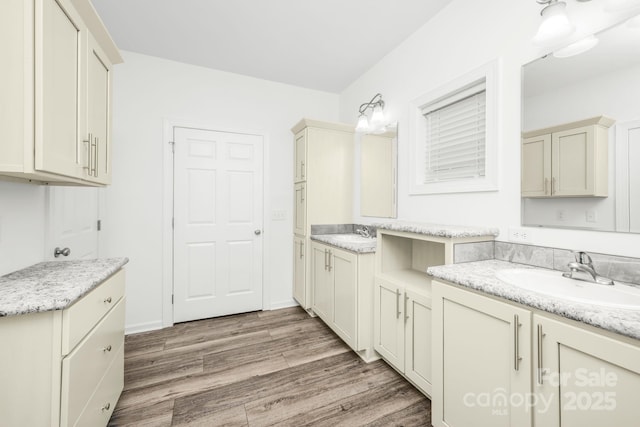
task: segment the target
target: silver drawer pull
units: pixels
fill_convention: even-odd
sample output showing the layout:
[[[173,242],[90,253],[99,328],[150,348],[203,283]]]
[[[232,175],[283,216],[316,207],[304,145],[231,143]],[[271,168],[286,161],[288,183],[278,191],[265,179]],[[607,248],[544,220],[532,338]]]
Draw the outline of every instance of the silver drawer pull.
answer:
[[[112,302],[112,298],[111,297],[107,297],[104,301],[106,303],[110,303]]]
[[[112,350],[112,346],[110,345],[106,346],[108,347],[103,348],[103,352],[110,352]]]
[[[109,410],[111,405],[110,404],[108,401],[101,409],[103,411],[107,411]]]

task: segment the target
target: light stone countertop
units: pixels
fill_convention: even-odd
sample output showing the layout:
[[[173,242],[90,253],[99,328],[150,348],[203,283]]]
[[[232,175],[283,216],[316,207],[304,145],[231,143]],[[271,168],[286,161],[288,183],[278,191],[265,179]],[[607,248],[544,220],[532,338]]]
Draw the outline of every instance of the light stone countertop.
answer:
[[[368,238],[355,234],[321,234],[319,235],[312,235],[309,237],[313,240],[329,244],[336,247],[354,252],[359,254],[372,253],[376,252],[377,238]]]
[[[462,286],[466,287],[544,311],[555,314],[636,339],[640,339],[640,311],[609,308],[567,301],[524,290],[502,281],[495,276],[499,270],[518,268],[537,268],[530,266],[497,260],[482,261],[429,267],[426,273],[436,278],[446,280]]]
[[[388,223],[376,223],[371,225],[379,229],[385,229],[394,231],[409,232],[433,236],[451,238],[478,237],[481,236],[490,236],[497,237],[499,234],[499,228],[487,227],[461,226],[438,224],[397,221]]]
[[[110,258],[106,259],[42,262],[0,277],[0,317],[9,316],[64,309],[86,294],[118,270],[128,262],[128,258]]]

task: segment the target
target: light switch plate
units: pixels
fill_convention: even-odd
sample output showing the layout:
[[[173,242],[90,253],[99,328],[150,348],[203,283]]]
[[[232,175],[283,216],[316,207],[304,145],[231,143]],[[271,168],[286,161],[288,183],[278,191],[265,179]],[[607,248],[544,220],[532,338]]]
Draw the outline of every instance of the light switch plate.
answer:
[[[272,220],[277,221],[282,221],[286,220],[287,215],[286,210],[273,210],[272,213]]]

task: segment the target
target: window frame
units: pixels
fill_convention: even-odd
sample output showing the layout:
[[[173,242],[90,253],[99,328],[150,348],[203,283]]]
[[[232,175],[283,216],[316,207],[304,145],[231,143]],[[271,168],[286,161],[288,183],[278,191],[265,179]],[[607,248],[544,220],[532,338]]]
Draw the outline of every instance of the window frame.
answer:
[[[411,102],[409,114],[411,135],[410,140],[410,178],[409,195],[418,195],[470,192],[498,191],[497,149],[499,144],[498,123],[499,71],[499,61],[496,60],[484,66],[474,70],[417,98]],[[425,144],[426,138],[426,120],[423,114],[423,109],[448,97],[452,97],[460,91],[478,84],[484,81],[486,93],[485,140],[485,176],[481,178],[471,178],[438,182],[424,183],[424,175],[426,156]]]

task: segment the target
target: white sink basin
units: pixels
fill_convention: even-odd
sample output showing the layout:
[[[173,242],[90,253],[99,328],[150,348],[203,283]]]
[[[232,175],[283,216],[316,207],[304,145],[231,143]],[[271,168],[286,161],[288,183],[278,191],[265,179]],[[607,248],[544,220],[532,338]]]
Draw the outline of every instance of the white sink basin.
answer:
[[[337,234],[330,236],[333,240],[349,243],[374,243],[377,241],[374,239],[361,236],[358,234]]]
[[[614,287],[562,277],[562,272],[550,270],[522,269],[504,269],[496,273],[497,278],[516,287],[540,294],[566,300],[611,308],[617,308],[631,310],[640,310],[640,289],[635,287],[616,283]]]

